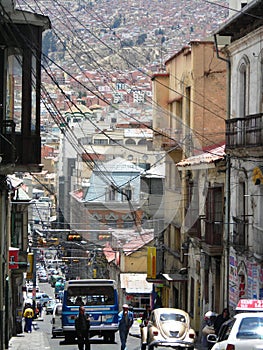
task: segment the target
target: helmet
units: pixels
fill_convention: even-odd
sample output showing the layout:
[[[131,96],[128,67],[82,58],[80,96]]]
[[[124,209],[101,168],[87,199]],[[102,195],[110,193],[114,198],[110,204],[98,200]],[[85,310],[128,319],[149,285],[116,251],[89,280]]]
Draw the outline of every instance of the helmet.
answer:
[[[216,313],[211,311],[207,311],[204,316],[205,316],[205,318],[215,317],[216,315]]]

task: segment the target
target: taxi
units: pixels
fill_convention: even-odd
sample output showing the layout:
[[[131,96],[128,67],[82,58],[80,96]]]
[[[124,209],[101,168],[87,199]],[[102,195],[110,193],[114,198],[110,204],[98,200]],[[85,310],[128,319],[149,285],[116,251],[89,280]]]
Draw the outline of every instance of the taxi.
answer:
[[[218,337],[214,334],[207,335],[207,340],[210,342],[215,342],[211,350],[259,350],[259,349],[263,350],[263,312],[253,312],[249,311],[236,314],[233,318],[225,322],[221,327],[219,332]]]
[[[246,312],[263,312],[263,300],[251,299],[240,299],[235,310],[237,312],[235,313]]]

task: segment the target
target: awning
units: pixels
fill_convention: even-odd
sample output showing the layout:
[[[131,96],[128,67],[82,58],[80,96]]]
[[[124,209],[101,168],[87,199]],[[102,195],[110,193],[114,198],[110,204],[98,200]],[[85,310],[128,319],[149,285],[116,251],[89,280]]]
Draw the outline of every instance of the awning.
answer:
[[[165,279],[170,282],[183,282],[188,281],[188,277],[189,276],[178,273],[174,273],[176,274],[162,274]]]
[[[140,294],[151,293],[153,288],[152,283],[147,282],[146,280],[147,274],[139,273],[122,273],[124,274],[120,274],[120,278],[121,286],[122,289],[125,289],[125,292],[129,294]]]

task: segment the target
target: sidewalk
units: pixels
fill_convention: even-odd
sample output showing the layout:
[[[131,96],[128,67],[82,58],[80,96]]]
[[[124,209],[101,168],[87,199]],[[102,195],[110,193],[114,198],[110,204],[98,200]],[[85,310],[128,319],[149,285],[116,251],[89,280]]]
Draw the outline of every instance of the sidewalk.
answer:
[[[33,321],[32,333],[23,333],[19,334],[16,336],[11,338],[9,342],[9,349],[12,350],[39,350],[46,349],[50,347],[46,333],[39,330],[39,327],[36,321]]]

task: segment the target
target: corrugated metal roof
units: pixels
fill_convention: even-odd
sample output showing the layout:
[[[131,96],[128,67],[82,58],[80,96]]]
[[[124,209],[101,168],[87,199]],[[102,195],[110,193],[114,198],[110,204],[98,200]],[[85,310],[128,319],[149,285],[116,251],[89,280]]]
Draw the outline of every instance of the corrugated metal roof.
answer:
[[[128,256],[137,251],[144,246],[151,242],[154,238],[154,232],[152,231],[153,232],[148,232],[138,233],[137,236],[132,237],[132,239],[128,242],[124,244],[122,248],[125,255]]]
[[[214,148],[199,155],[192,156],[183,160],[178,163],[177,162],[177,167],[182,167],[198,165],[203,164],[210,164],[214,162],[225,158],[225,145],[222,145],[222,146]]]

